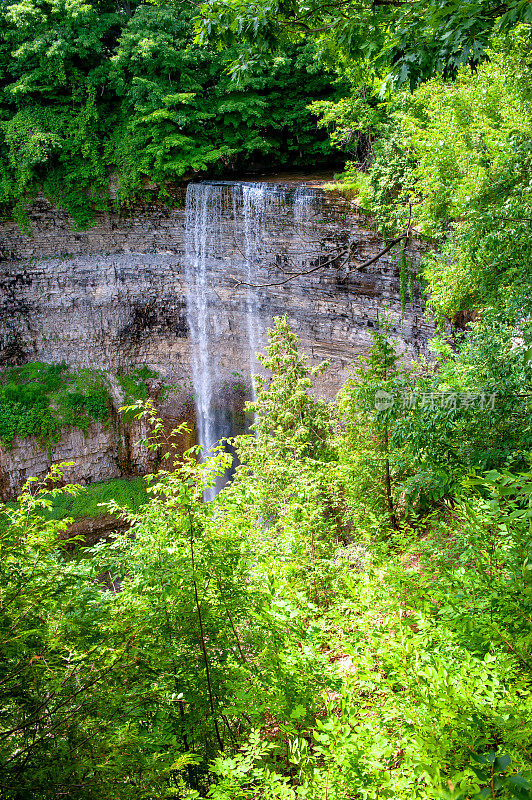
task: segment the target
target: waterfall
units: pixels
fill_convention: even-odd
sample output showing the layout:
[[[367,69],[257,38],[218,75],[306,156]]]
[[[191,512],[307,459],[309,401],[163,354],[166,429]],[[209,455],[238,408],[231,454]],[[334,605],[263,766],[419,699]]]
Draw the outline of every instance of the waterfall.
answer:
[[[294,213],[294,218],[296,225],[300,230],[309,224],[311,221],[314,209],[316,205],[316,192],[305,186],[300,186],[295,190],[293,203]]]
[[[226,302],[243,305],[247,342],[241,342],[247,355],[247,374],[244,379],[250,379],[253,400],[256,394],[252,377],[257,371],[256,353],[262,350],[264,325],[261,319],[261,294],[252,284],[261,284],[261,269],[265,264],[264,246],[270,215],[288,214],[297,240],[310,222],[315,204],[315,192],[303,186],[296,189],[267,183],[239,183],[226,181],[189,183],[187,187],[185,217],[185,274],[187,289],[187,319],[191,343],[191,360],[197,423],[197,437],[205,459],[211,449],[223,438],[234,435],[232,415],[221,385],[223,376],[220,367],[220,345],[226,309],[225,303],[216,290],[215,275],[220,279],[220,265],[224,263],[224,269],[240,268],[243,282],[252,285],[239,288]],[[205,499],[210,501],[227,480],[220,480],[215,488],[206,492]],[[232,258],[226,266],[223,261]]]
[[[265,221],[267,191],[269,187],[264,182],[254,185],[242,185],[244,226],[244,253],[246,264],[247,283],[256,285],[259,281],[258,270],[260,259],[262,237]],[[261,329],[259,313],[259,297],[258,290],[251,284],[247,289],[247,312],[246,316],[249,348],[249,370],[251,382],[252,399],[256,400],[255,384],[253,377],[257,370],[257,363],[256,354],[260,351],[261,343]]]
[[[218,380],[218,364],[216,354],[217,331],[216,320],[217,298],[210,275],[213,260],[220,255],[221,242],[222,193],[219,187],[209,184],[191,184],[187,186],[185,217],[185,273],[187,288],[187,319],[192,345],[192,367],[198,440],[205,456],[218,441],[229,433],[225,428],[215,396]],[[214,498],[215,490],[209,490],[206,494],[206,499]]]

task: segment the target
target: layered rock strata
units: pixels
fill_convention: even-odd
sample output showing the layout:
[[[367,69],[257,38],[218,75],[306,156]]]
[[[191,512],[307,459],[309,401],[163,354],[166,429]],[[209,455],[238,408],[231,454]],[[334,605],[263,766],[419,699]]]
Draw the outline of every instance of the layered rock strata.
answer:
[[[94,228],[81,232],[74,231],[69,217],[40,198],[30,211],[31,236],[11,222],[0,225],[0,317],[0,368],[35,360],[103,369],[116,375],[147,366],[174,389],[161,408],[167,419],[178,421],[191,415],[192,403],[190,339],[186,313],[185,244],[184,207],[168,209],[155,204],[127,215],[103,213],[96,216]],[[348,373],[354,358],[368,349],[371,332],[385,309],[405,360],[411,360],[424,351],[433,326],[425,319],[421,292],[415,281],[407,299],[402,321],[398,253],[391,251],[361,271],[355,266],[372,258],[384,245],[369,223],[344,199],[325,192],[304,224],[295,221],[287,196],[272,209],[263,228],[257,271],[260,284],[274,284],[259,290],[256,308],[264,331],[276,316],[286,314],[312,364],[328,358],[332,366],[315,387],[321,397],[332,398]],[[212,313],[216,319],[216,351],[228,408],[239,410],[249,393],[249,356],[246,331],[248,307],[247,270],[235,233],[235,205],[228,200],[222,214],[222,249],[209,265]],[[124,474],[109,432],[94,428],[86,439],[80,432],[69,432],[52,455],[53,460],[78,460],[79,470],[68,477],[95,479]],[[43,465],[37,455],[38,445],[20,443],[11,451],[2,450],[2,480],[9,493],[16,491],[23,474],[41,474]],[[423,246],[415,242],[406,252],[415,268]],[[133,456],[132,467],[140,472],[146,466],[140,454]],[[282,284],[290,271],[307,273]],[[20,452],[26,450],[25,467],[20,467]],[[348,250],[348,260],[335,258]]]

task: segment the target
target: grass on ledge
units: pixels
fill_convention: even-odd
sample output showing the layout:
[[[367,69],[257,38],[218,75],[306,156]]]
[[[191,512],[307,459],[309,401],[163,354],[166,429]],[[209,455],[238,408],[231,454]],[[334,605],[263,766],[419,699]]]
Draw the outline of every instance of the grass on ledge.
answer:
[[[115,479],[90,483],[77,497],[66,493],[59,495],[54,499],[52,507],[46,517],[54,519],[61,519],[65,517],[71,517],[75,519],[86,517],[96,518],[106,513],[106,510],[99,505],[113,500],[118,504],[134,511],[138,511],[148,500],[148,495],[146,489],[146,481],[143,476],[130,479]]]
[[[119,505],[136,512],[148,501],[147,485],[144,477],[137,477],[130,479],[126,478],[95,482],[90,484],[76,497],[65,492],[54,497],[52,507],[47,511],[41,511],[46,519],[62,519],[66,517],[75,519],[88,518],[97,518],[108,512],[99,505],[113,500]],[[3,508],[13,508],[17,501],[0,504],[0,531],[5,530],[8,523],[6,517],[2,513]]]

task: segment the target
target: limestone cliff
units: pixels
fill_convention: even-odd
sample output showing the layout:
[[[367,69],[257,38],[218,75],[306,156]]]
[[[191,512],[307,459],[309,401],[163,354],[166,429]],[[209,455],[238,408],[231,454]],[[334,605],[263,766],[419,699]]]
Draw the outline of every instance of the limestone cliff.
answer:
[[[81,233],[73,230],[68,216],[39,198],[30,211],[31,236],[9,221],[0,225],[0,312],[0,367],[36,360],[92,367],[120,374],[147,365],[176,390],[164,403],[162,411],[170,419],[190,418],[192,405],[191,350],[187,314],[185,268],[185,208],[168,209],[155,204],[129,214],[97,214],[94,227]],[[285,314],[300,338],[303,351],[315,362],[328,358],[332,366],[316,388],[321,396],[331,399],[345,378],[356,355],[367,350],[371,333],[385,305],[403,355],[408,361],[424,350],[433,326],[425,319],[421,294],[416,282],[407,302],[402,323],[397,253],[391,252],[363,271],[353,271],[344,279],[345,271],[329,267],[259,291],[257,311],[264,331],[275,316]],[[290,203],[277,201],[262,228],[257,273],[261,283],[281,283],[286,270],[306,271],[330,259],[331,255],[348,246],[350,251],[349,269],[371,258],[384,245],[369,223],[344,199],[324,192],[304,227],[295,223]],[[250,354],[244,348],[247,306],[246,269],[238,243],[234,207],[228,201],[221,214],[222,249],[209,265],[209,303],[216,320],[216,348],[220,375],[232,407],[242,406]],[[107,478],[121,473],[120,459],[105,455],[118,446],[108,441],[109,433],[95,428],[85,440],[82,434],[68,434],[52,458],[78,460],[80,467],[68,477]],[[39,474],[46,461],[39,465],[34,442],[27,452],[27,468],[22,469],[14,452],[2,451],[3,483],[13,494],[25,474]],[[414,243],[407,253],[415,265],[421,245]],[[136,454],[132,467],[142,470],[142,455]]]

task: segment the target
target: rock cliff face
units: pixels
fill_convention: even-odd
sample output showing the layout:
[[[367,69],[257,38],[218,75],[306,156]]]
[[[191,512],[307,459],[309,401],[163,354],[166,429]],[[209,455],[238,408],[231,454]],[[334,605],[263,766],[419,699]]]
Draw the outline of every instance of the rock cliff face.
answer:
[[[140,423],[122,427],[112,423],[105,425],[95,420],[85,433],[77,428],[65,428],[60,441],[48,447],[37,441],[34,437],[16,438],[10,448],[0,447],[0,500],[9,500],[19,493],[28,477],[45,478],[51,464],[65,463],[69,465],[63,469],[64,482],[87,484],[94,481],[105,480],[125,475],[146,474],[154,464],[153,454],[137,443],[146,432]]]
[[[187,316],[185,213],[184,206],[170,210],[154,205],[128,215],[99,214],[92,229],[75,233],[67,216],[39,198],[30,212],[31,236],[12,223],[0,225],[0,314],[0,368],[35,360],[104,369],[112,373],[126,373],[146,365],[176,389],[161,409],[170,420],[192,416],[190,320]],[[378,253],[384,243],[346,200],[318,190],[319,200],[307,213],[305,220],[296,219],[287,189],[268,206],[261,223],[260,250],[256,255],[255,273],[260,283],[280,284],[290,270],[308,273],[285,283],[258,290],[254,312],[263,333],[276,315],[286,315],[313,363],[329,358],[332,365],[315,389],[321,396],[331,399],[347,375],[353,359],[368,348],[371,332],[385,306],[406,361],[423,351],[432,328],[424,317],[421,295],[416,282],[408,296],[402,324],[397,253],[390,252],[363,271],[345,272]],[[215,322],[218,371],[230,408],[241,408],[249,383],[249,290],[238,281],[250,281],[242,251],[239,226],[246,224],[227,190],[220,213],[220,249],[208,263],[209,310]],[[82,434],[69,434],[52,460],[80,458],[80,471],[94,479],[121,474],[118,459],[104,455],[117,446],[103,440],[108,434],[96,429],[85,441]],[[18,455],[2,452],[3,482],[11,494],[20,485]],[[42,472],[28,446],[26,474]],[[413,244],[407,253],[414,265],[419,258],[420,245]],[[347,249],[350,256],[340,269],[336,256]],[[321,263],[325,268],[309,272]]]

